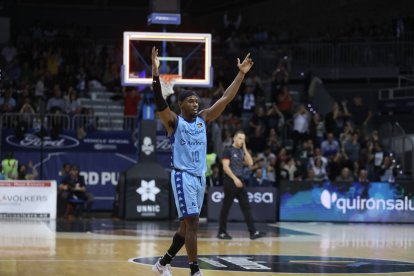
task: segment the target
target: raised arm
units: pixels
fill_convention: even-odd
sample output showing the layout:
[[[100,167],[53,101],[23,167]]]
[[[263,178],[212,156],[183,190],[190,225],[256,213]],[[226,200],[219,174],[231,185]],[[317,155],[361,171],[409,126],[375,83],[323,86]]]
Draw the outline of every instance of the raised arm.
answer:
[[[246,56],[242,63],[240,63],[240,59],[237,57],[237,64],[239,71],[237,75],[233,81],[230,85],[225,91],[221,98],[209,108],[201,111],[200,114],[205,120],[207,122],[214,120],[220,116],[226,107],[234,98],[237,93],[244,78],[246,73],[248,72],[253,65],[253,61],[250,57],[250,53],[246,55]]]
[[[251,156],[249,151],[247,149],[245,141],[243,144],[244,157],[244,161],[246,165],[250,168],[252,167],[254,163],[253,160],[252,156]]]
[[[163,97],[161,87],[159,76],[159,67],[160,63],[158,57],[158,49],[154,46],[152,49],[152,53],[151,58],[152,62],[153,80],[152,84],[154,93],[154,100],[157,112],[163,124],[167,131],[169,136],[171,135],[175,128],[177,117],[176,113],[173,112],[169,107],[167,103]]]

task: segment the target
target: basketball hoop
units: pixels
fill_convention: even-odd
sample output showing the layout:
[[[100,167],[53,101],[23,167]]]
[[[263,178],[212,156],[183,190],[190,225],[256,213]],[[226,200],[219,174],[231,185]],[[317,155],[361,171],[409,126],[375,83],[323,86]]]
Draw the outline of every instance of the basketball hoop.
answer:
[[[181,78],[181,76],[176,74],[162,74],[164,75],[160,75],[160,80],[162,91],[162,92],[164,99],[173,94],[174,94],[174,92],[173,87],[176,81],[177,80]]]

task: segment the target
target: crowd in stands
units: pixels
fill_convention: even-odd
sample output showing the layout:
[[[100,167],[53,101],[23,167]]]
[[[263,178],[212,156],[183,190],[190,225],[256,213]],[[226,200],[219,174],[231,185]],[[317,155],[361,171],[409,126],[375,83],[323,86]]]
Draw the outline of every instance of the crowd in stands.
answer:
[[[259,77],[248,77],[240,94],[218,121],[213,123],[210,129],[211,141],[219,158],[224,147],[232,145],[231,134],[238,129],[243,129],[246,134],[247,146],[250,150],[255,161],[253,168],[246,168],[245,181],[253,186],[270,185],[276,185],[278,180],[339,181],[387,181],[394,182],[399,172],[399,168],[392,154],[381,146],[380,138],[373,122],[373,114],[365,104],[360,96],[353,97],[351,102],[334,103],[330,112],[323,116],[309,105],[303,102],[294,102],[289,93],[289,83],[287,77],[283,81],[283,85],[278,84],[278,78],[274,78],[272,86],[271,95],[265,95],[261,87]],[[209,184],[218,185],[222,182],[216,179],[217,173],[212,172],[220,166],[218,162],[213,164]],[[224,92],[219,88],[219,93]]]

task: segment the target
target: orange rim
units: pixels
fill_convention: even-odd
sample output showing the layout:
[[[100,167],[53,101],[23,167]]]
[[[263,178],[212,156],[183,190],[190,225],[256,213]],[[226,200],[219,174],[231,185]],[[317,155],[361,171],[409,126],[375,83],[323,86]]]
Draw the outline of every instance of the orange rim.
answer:
[[[175,80],[181,78],[181,76],[177,74],[162,74],[164,75],[160,75],[160,78],[164,83],[169,84]]]

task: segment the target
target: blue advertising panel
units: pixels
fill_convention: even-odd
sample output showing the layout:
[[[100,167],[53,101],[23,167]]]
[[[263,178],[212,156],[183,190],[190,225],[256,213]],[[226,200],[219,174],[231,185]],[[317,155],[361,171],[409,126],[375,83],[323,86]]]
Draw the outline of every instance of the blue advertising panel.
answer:
[[[59,173],[64,163],[77,164],[80,168],[80,174],[84,177],[87,191],[93,194],[94,198],[93,210],[112,210],[116,186],[121,172],[126,170],[136,163],[135,154],[106,153],[55,152],[51,153],[45,153],[43,160],[43,179],[57,180],[58,185],[60,180]],[[16,152],[15,155],[19,162],[24,164],[31,160],[36,160],[39,154],[34,152],[30,153]],[[40,163],[34,163],[34,167],[40,172]]]
[[[349,222],[414,222],[414,185],[410,182],[399,182],[395,183],[381,182],[362,183],[356,182],[332,182],[334,183],[327,182],[323,183],[303,181],[283,181],[280,186],[280,213],[279,217],[281,221],[326,221]]]
[[[39,178],[47,180],[59,180],[58,174],[64,163],[76,164],[80,167],[81,173],[85,178],[87,190],[93,194],[95,198],[95,202],[93,206],[93,210],[111,210],[120,173],[128,169],[137,162],[137,156],[136,140],[131,131],[97,131],[88,133],[87,137],[79,140],[75,131],[65,131],[59,135],[57,139],[53,140],[48,136],[41,138],[37,135],[33,133],[25,133],[22,139],[17,138],[12,130],[3,129],[2,134],[2,152],[13,151],[16,158],[20,164],[28,164],[30,160],[39,173]],[[168,138],[164,132],[157,135],[157,161],[165,168],[170,168],[170,146]]]
[[[251,208],[252,215],[255,221],[260,222],[275,222],[277,214],[277,190],[273,187],[246,187]],[[224,197],[223,187],[210,187],[208,190],[208,221],[218,221],[219,219]],[[246,221],[236,198],[235,199],[229,212],[228,219],[230,221]]]
[[[91,132],[84,138],[80,140],[77,136],[76,131],[63,131],[56,139],[52,140],[50,136],[43,136],[43,138],[34,133],[25,133],[22,139],[18,138],[11,130],[3,129],[2,148],[16,152],[17,151],[24,151],[28,152],[33,151],[38,151],[42,149],[45,151],[61,151],[96,152],[107,152],[130,153],[136,152],[136,145],[134,137],[130,131],[99,131]]]

